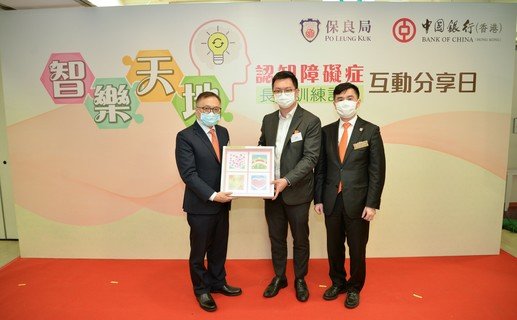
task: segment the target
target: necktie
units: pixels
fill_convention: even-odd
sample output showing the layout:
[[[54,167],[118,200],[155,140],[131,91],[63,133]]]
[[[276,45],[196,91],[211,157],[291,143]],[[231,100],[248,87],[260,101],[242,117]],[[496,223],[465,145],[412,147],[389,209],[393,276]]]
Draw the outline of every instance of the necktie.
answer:
[[[211,142],[217,157],[217,158],[220,163],[220,154],[219,145],[218,141],[217,136],[213,127],[209,131],[211,135]]]
[[[344,157],[346,152],[348,139],[348,134],[347,130],[350,125],[350,123],[346,122],[342,124],[344,129],[339,144],[339,158],[341,163],[345,162],[344,161]],[[340,181],[338,189],[338,193],[342,191],[342,182]]]

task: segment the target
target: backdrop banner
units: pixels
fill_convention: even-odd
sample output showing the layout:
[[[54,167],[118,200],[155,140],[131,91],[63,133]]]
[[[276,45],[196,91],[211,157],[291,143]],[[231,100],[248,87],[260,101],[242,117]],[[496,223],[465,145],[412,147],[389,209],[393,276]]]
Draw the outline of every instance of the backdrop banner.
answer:
[[[232,146],[257,146],[263,116],[277,109],[272,99],[271,80],[276,71],[289,70],[298,76],[300,88],[299,104],[321,118],[323,126],[338,119],[332,103],[332,89],[341,82],[353,82],[360,88],[362,103],[358,115],[380,126],[387,156],[387,177],[381,208],[370,228],[369,257],[495,254],[499,252],[510,130],[515,46],[516,4],[330,3],[245,3],[241,4],[180,4],[153,6],[7,11],[0,12],[0,56],[10,161],[22,257],[139,258],[188,258],[189,228],[181,207],[184,187],[176,167],[174,155],[176,133],[194,122],[195,97],[204,90],[218,93],[222,100],[222,125],[228,128]],[[262,198],[244,198],[233,201],[230,224],[229,258],[270,258],[270,250]],[[310,208],[311,258],[326,258],[324,219]]]

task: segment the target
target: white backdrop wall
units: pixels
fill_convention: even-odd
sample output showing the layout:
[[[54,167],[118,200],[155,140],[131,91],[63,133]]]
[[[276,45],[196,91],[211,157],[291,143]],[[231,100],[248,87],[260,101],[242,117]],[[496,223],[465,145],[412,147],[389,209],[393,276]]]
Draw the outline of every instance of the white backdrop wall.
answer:
[[[360,87],[363,101],[359,115],[381,126],[387,157],[387,178],[380,211],[372,225],[368,253],[370,257],[498,254],[509,140],[514,68],[515,5],[478,4],[302,3],[239,4],[147,6],[141,7],[15,11],[0,13],[0,57],[9,149],[21,253],[23,257],[156,258],[188,258],[188,226],[181,206],[183,187],[174,162],[175,133],[192,123],[192,99],[202,90],[216,90],[223,98],[223,125],[229,129],[232,145],[257,145],[262,116],[276,109],[271,101],[270,78],[280,68],[295,71],[301,83],[301,105],[320,117],[324,125],[338,119],[328,95],[339,82],[352,81]],[[229,258],[270,258],[269,243],[261,199],[236,199],[232,205]],[[326,257],[324,220],[311,211],[311,258]]]

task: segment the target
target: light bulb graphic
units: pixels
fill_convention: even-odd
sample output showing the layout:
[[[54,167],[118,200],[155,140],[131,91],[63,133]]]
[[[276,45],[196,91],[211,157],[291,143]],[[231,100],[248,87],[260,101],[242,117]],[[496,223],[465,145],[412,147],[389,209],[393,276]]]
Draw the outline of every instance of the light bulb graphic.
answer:
[[[215,65],[220,65],[224,63],[224,55],[228,47],[229,41],[226,35],[218,31],[211,34],[208,39],[207,44],[209,48],[213,55],[213,61]]]

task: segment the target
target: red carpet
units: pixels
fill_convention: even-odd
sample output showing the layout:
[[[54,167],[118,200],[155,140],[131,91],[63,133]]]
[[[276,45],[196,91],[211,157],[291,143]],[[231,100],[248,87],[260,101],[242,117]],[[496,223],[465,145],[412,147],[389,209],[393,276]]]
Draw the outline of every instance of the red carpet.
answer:
[[[186,260],[116,260],[18,259],[0,270],[0,319],[226,319],[399,319],[517,319],[517,259],[504,252],[497,256],[442,257],[434,258],[368,258],[368,272],[366,285],[361,294],[361,305],[355,310],[344,309],[344,294],[334,301],[324,301],[321,297],[325,289],[320,285],[329,285],[327,264],[326,260],[311,260],[307,280],[311,296],[308,302],[300,303],[296,301],[292,284],[292,262],[290,261],[289,287],[280,291],[277,297],[270,299],[262,298],[262,292],[272,277],[272,267],[269,260],[232,260],[227,263],[228,283],[241,286],[244,292],[240,297],[226,297],[219,294],[213,294],[219,309],[214,313],[207,313],[199,308],[192,292]]]

